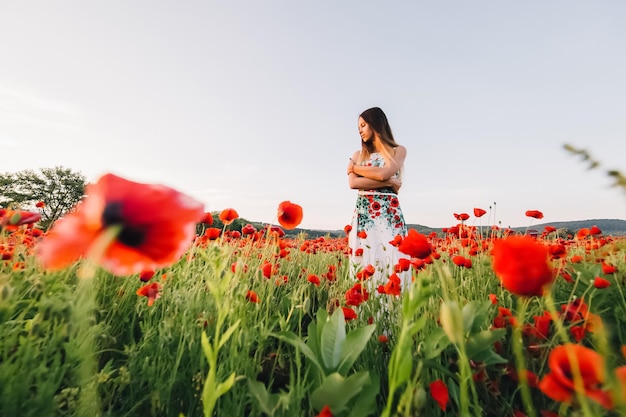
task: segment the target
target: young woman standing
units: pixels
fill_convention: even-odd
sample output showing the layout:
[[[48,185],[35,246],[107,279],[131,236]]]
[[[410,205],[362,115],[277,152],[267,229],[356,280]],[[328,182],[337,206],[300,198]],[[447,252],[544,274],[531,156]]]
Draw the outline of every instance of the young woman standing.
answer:
[[[358,189],[356,205],[353,215],[349,235],[351,270],[353,276],[368,268],[375,272],[368,280],[374,288],[387,282],[400,258],[410,258],[399,252],[392,243],[397,236],[405,236],[407,232],[403,214],[397,194],[402,184],[402,175],[407,149],[395,142],[386,114],[377,106],[364,111],[358,118],[358,128],[361,139],[361,149],[356,151],[350,159],[347,170],[350,189]],[[397,273],[401,280],[401,290],[409,289],[411,283],[411,270]]]

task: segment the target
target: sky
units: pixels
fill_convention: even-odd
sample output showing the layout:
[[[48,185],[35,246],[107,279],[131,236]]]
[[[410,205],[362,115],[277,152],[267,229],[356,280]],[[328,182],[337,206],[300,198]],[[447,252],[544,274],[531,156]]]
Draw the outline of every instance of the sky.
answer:
[[[376,106],[384,109],[397,142],[408,148],[403,183],[399,196],[406,222],[438,228],[457,224],[454,214],[484,208],[488,214],[467,224],[519,227],[540,223],[593,219],[626,219],[626,194],[613,186],[607,170],[626,172],[626,4],[623,0],[478,1],[385,1],[358,0],[278,1],[206,0],[0,1],[0,173],[60,166],[82,173],[91,182],[108,171],[134,181],[169,185],[203,202],[207,211],[235,208],[241,217],[254,221],[275,223],[278,204],[286,199],[303,207],[302,228],[336,230],[350,223],[357,193],[348,186],[346,171],[349,157],[361,146],[356,122],[361,111]],[[564,150],[565,143],[587,151],[602,165],[592,171],[579,157]],[[545,216],[539,221],[525,216],[526,210],[540,210]]]

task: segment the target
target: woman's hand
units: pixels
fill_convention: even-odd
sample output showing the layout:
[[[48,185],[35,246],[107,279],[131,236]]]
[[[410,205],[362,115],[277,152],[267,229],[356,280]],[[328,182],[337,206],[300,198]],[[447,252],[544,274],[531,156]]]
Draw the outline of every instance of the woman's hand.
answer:
[[[393,177],[388,180],[390,186],[394,192],[395,193],[397,194],[402,185],[402,181],[398,178]]]
[[[347,171],[347,175],[354,173],[354,167],[356,163],[355,162],[351,157],[348,166]]]

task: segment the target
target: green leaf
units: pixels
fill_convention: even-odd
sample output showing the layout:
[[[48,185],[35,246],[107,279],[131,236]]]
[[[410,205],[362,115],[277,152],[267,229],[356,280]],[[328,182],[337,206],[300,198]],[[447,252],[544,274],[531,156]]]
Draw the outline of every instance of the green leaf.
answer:
[[[486,330],[472,335],[467,339],[466,346],[467,355],[471,357],[475,353],[492,348],[494,343],[505,336],[506,332],[506,329],[495,329],[493,330]]]
[[[262,411],[270,416],[273,416],[275,411],[277,408],[279,400],[279,394],[272,394],[268,392],[264,384],[258,381],[254,381],[250,379],[247,380],[250,394],[256,399],[257,403]]]
[[[440,356],[441,352],[447,348],[450,344],[450,342],[444,331],[442,327],[436,327],[429,335],[427,339],[424,342],[425,359],[432,359]]]
[[[216,397],[220,397],[231,389],[235,381],[236,374],[234,371],[226,380],[218,384],[215,391],[215,395]]]
[[[325,378],[321,386],[311,393],[311,402],[316,409],[322,409],[326,404],[332,409],[334,414],[338,414],[345,410],[351,399],[361,392],[364,386],[370,384],[371,380],[367,371],[363,371],[345,378],[338,373],[332,373]]]
[[[342,349],[341,360],[337,371],[344,376],[351,368],[360,354],[362,353],[375,330],[376,326],[374,324],[359,328],[358,328],[350,332],[346,337]]]
[[[320,350],[322,362],[328,370],[332,371],[336,370],[340,362],[343,344],[346,338],[345,321],[343,310],[338,308],[333,314],[323,327],[320,342]]]
[[[221,335],[219,344],[218,345],[218,349],[222,347],[231,336],[233,333],[237,328],[241,321],[241,319],[239,319],[232,325]]]
[[[356,399],[352,404],[350,408],[350,413],[348,417],[363,417],[371,415],[376,408],[376,401],[380,386],[380,381],[378,375],[374,374],[370,376],[371,380],[369,384],[364,385],[363,388]]]
[[[485,365],[503,364],[508,363],[508,361],[491,349],[487,349],[474,354],[475,355],[468,355],[469,358],[477,362],[481,362]]]
[[[324,374],[324,370],[313,350],[296,335],[291,332],[284,331],[276,333],[270,333],[270,335],[290,344],[295,347],[301,350],[304,355],[315,365],[322,374]]]
[[[204,331],[201,336],[201,344],[206,358],[209,363],[212,363],[212,359],[214,358],[213,350],[209,342],[208,337]]]

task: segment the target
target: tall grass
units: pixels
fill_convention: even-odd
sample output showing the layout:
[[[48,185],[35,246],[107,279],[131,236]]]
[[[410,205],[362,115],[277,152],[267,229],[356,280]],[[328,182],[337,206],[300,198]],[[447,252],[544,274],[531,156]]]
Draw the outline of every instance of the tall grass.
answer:
[[[135,293],[144,283],[136,276],[121,278],[98,270],[86,288],[79,277],[79,265],[54,273],[40,271],[28,247],[17,245],[12,259],[0,263],[0,416],[206,416],[316,416],[325,397],[331,400],[332,392],[313,395],[325,383],[329,384],[358,375],[361,386],[373,401],[368,415],[405,416],[462,415],[501,416],[546,411],[568,416],[571,411],[610,416],[625,412],[623,405],[610,412],[593,402],[564,404],[553,401],[517,373],[526,369],[540,377],[548,372],[547,357],[552,347],[572,339],[571,328],[581,324],[559,318],[562,333],[551,331],[547,339],[533,339],[521,330],[550,309],[559,312],[575,299],[583,298],[591,311],[602,318],[603,328],[585,334],[581,342],[601,352],[607,361],[607,374],[626,362],[619,349],[624,345],[626,241],[608,238],[567,242],[567,257],[556,261],[562,272],[570,272],[572,283],[559,277],[547,298],[533,297],[523,302],[501,287],[492,270],[488,249],[470,255],[464,241],[452,236],[432,241],[440,257],[414,273],[414,285],[397,297],[372,293],[370,300],[357,308],[358,319],[345,322],[345,336],[365,330],[372,319],[373,331],[351,365],[334,377],[329,369],[321,378],[303,344],[311,343],[311,332],[322,327],[345,302],[344,293],[356,282],[349,277],[345,239],[262,239],[232,238],[226,233],[219,239],[195,245],[179,263],[158,271],[152,279],[162,284],[161,297],[151,306]],[[444,412],[430,394],[430,383],[441,379],[448,387],[450,399]],[[453,254],[463,254],[472,259],[472,268],[459,267],[450,262]],[[610,288],[595,289],[593,281],[598,275],[611,281]],[[603,274],[599,258],[617,267],[617,273]],[[275,266],[269,279],[262,274],[265,261]],[[355,402],[334,415],[354,415]],[[310,273],[322,278],[319,287],[306,280]],[[249,289],[258,295],[258,304],[246,299]],[[93,295],[92,305],[83,305],[86,290]],[[337,267],[335,277],[327,280],[329,266]],[[571,256],[579,254],[585,261],[571,264]],[[619,382],[611,378],[608,384],[618,392]],[[83,401],[92,386],[93,401]],[[342,336],[340,326],[331,331]],[[493,324],[502,317],[504,326]],[[5,232],[3,242],[12,238]]]

